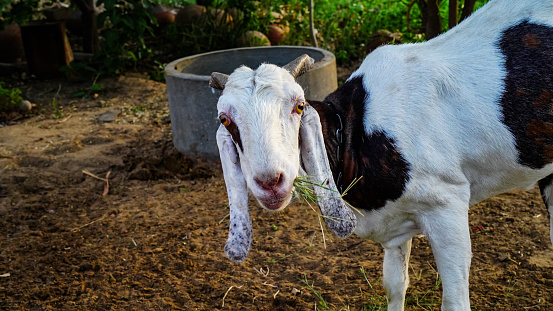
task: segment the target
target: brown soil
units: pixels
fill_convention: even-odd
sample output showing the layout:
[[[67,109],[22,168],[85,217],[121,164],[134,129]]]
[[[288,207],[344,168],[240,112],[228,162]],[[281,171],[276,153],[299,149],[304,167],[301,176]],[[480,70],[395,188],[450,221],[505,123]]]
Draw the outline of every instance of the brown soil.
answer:
[[[381,283],[382,249],[378,244],[355,237],[339,240],[326,231],[326,250],[316,215],[308,206],[295,204],[279,213],[266,212],[250,201],[254,223],[254,243],[248,259],[242,265],[231,262],[223,255],[223,246],[227,238],[228,204],[220,165],[205,160],[181,155],[172,146],[165,86],[136,75],[99,81],[108,88],[95,99],[80,99],[73,96],[74,92],[88,85],[72,85],[62,81],[28,82],[20,86],[26,96],[38,105],[29,117],[8,118],[9,125],[0,128],[0,310],[299,310],[325,309],[324,302],[332,310],[373,310],[386,305]],[[472,208],[470,218],[474,254],[471,272],[471,300],[475,310],[553,310],[553,253],[549,239],[548,215],[536,189],[508,193],[488,200]],[[441,291],[429,245],[422,236],[414,239],[411,263],[411,285],[408,292],[408,310],[439,309]],[[120,109],[119,117],[114,123],[98,123],[95,117],[110,109]],[[57,111],[52,109],[52,101],[61,83]],[[109,171],[109,189],[105,189],[105,178]]]

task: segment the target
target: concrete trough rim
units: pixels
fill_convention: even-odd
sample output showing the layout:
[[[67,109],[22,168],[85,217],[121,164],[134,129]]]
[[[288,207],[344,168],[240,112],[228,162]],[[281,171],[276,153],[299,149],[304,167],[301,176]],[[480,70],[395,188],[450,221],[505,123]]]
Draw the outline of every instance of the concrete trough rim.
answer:
[[[309,70],[316,70],[335,60],[334,54],[329,51],[324,49],[306,46],[296,46],[281,45],[277,46],[273,46],[251,47],[220,50],[199,54],[189,56],[177,59],[167,64],[164,71],[166,75],[198,81],[202,81],[209,82],[210,78],[210,75],[203,75],[180,72],[177,68],[177,65],[185,61],[207,56],[222,54],[235,51],[243,51],[265,49],[287,49],[308,50],[312,50],[323,54],[323,58],[315,63],[313,67]],[[290,59],[291,62],[294,59]]]
[[[259,47],[228,49],[193,55],[177,59],[167,64],[165,68],[167,90],[174,146],[182,153],[193,156],[201,156],[214,159],[219,155],[215,134],[220,125],[220,121],[217,117],[217,102],[223,91],[210,88],[208,83],[213,71],[229,74],[242,65],[250,66],[254,70],[263,63],[272,63],[278,66],[283,66],[306,53],[316,60],[313,68],[296,80],[304,90],[306,98],[313,100],[322,100],[337,87],[336,70],[336,58],[331,52],[318,48],[298,46],[273,46],[269,47]]]

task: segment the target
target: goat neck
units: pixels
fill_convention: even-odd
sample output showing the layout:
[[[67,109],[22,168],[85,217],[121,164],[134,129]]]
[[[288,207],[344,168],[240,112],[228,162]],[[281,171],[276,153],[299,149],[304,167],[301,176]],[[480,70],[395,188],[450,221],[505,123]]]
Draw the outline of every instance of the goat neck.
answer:
[[[319,114],[325,146],[330,166],[335,183],[341,194],[343,190],[342,176],[343,178],[343,152],[344,140],[343,121],[341,115],[341,111],[340,107],[331,102],[309,101],[309,103],[317,112]]]
[[[365,132],[364,118],[369,97],[363,85],[363,76],[358,76],[348,80],[322,102],[309,102],[319,115],[326,149],[332,174],[338,189],[342,194],[348,187],[352,186],[343,197],[354,207],[369,210],[373,210],[383,207],[387,201],[393,201],[401,196],[409,179],[408,171],[410,167],[395,145],[394,139],[382,131]]]

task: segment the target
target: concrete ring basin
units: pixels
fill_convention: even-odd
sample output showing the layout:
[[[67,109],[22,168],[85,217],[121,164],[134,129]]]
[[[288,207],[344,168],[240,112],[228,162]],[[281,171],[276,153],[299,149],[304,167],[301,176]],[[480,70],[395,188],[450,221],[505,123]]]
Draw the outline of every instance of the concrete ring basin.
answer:
[[[304,88],[307,100],[323,100],[326,96],[337,88],[337,79],[335,57],[331,52],[322,49],[310,47],[282,46],[241,48],[218,51],[195,55],[175,60],[165,67],[166,81],[174,145],[181,152],[188,155],[202,156],[210,158],[218,158],[218,150],[216,142],[216,132],[220,123],[217,117],[217,102],[222,92],[211,88],[208,84],[212,71],[230,74],[237,68],[244,65],[254,69],[263,63],[270,63],[281,66],[306,53],[315,60],[315,65],[311,70],[297,79],[298,83]]]

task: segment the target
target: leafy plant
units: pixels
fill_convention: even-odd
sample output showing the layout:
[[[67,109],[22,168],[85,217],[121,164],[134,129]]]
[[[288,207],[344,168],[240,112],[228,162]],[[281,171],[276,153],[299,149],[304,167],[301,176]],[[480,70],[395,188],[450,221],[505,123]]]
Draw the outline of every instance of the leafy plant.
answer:
[[[155,60],[156,68],[157,66],[156,70],[152,71],[150,74],[150,79],[154,81],[161,82],[165,81],[165,64],[157,60]]]
[[[133,112],[145,112],[147,109],[147,107],[140,105],[138,106],[134,106],[129,109]]]
[[[88,98],[104,90],[104,86],[99,84],[95,84],[95,83],[88,88],[83,88],[73,94],[77,97],[81,97],[83,99]]]
[[[99,72],[88,63],[84,61],[76,61],[74,60],[68,65],[61,66],[59,70],[64,73],[66,77],[70,79],[81,80],[91,79],[98,76]]]
[[[21,90],[18,88],[4,88],[2,82],[0,82],[0,112],[11,112],[17,110],[21,104],[22,100],[21,94]]]
[[[91,97],[100,92],[104,90],[104,86],[96,83],[100,75],[101,74],[97,74],[91,86],[87,88],[82,88],[73,94],[75,95],[73,96],[80,97],[83,99]]]
[[[51,106],[52,108],[53,114],[53,118],[56,119],[60,119],[64,117],[64,114],[61,108],[58,104],[59,95],[61,90],[61,84],[60,84],[58,89],[52,100]]]
[[[67,3],[69,1],[55,0],[13,0],[11,1],[0,1],[0,30],[2,30],[10,24],[14,22],[18,23],[20,25],[24,25],[33,20],[43,19],[44,17],[41,11],[44,7],[47,7],[57,2]]]
[[[103,73],[115,74],[119,74],[125,69],[135,64],[140,60],[152,55],[151,49],[145,45],[145,37],[154,35],[151,25],[155,25],[157,23],[148,8],[154,7],[156,3],[150,0],[127,1],[125,0],[99,0],[98,5],[104,4],[105,10],[98,17],[98,24],[99,28],[103,28],[102,35],[104,39],[100,44],[101,50],[95,53],[94,58],[98,64],[98,70]]]

